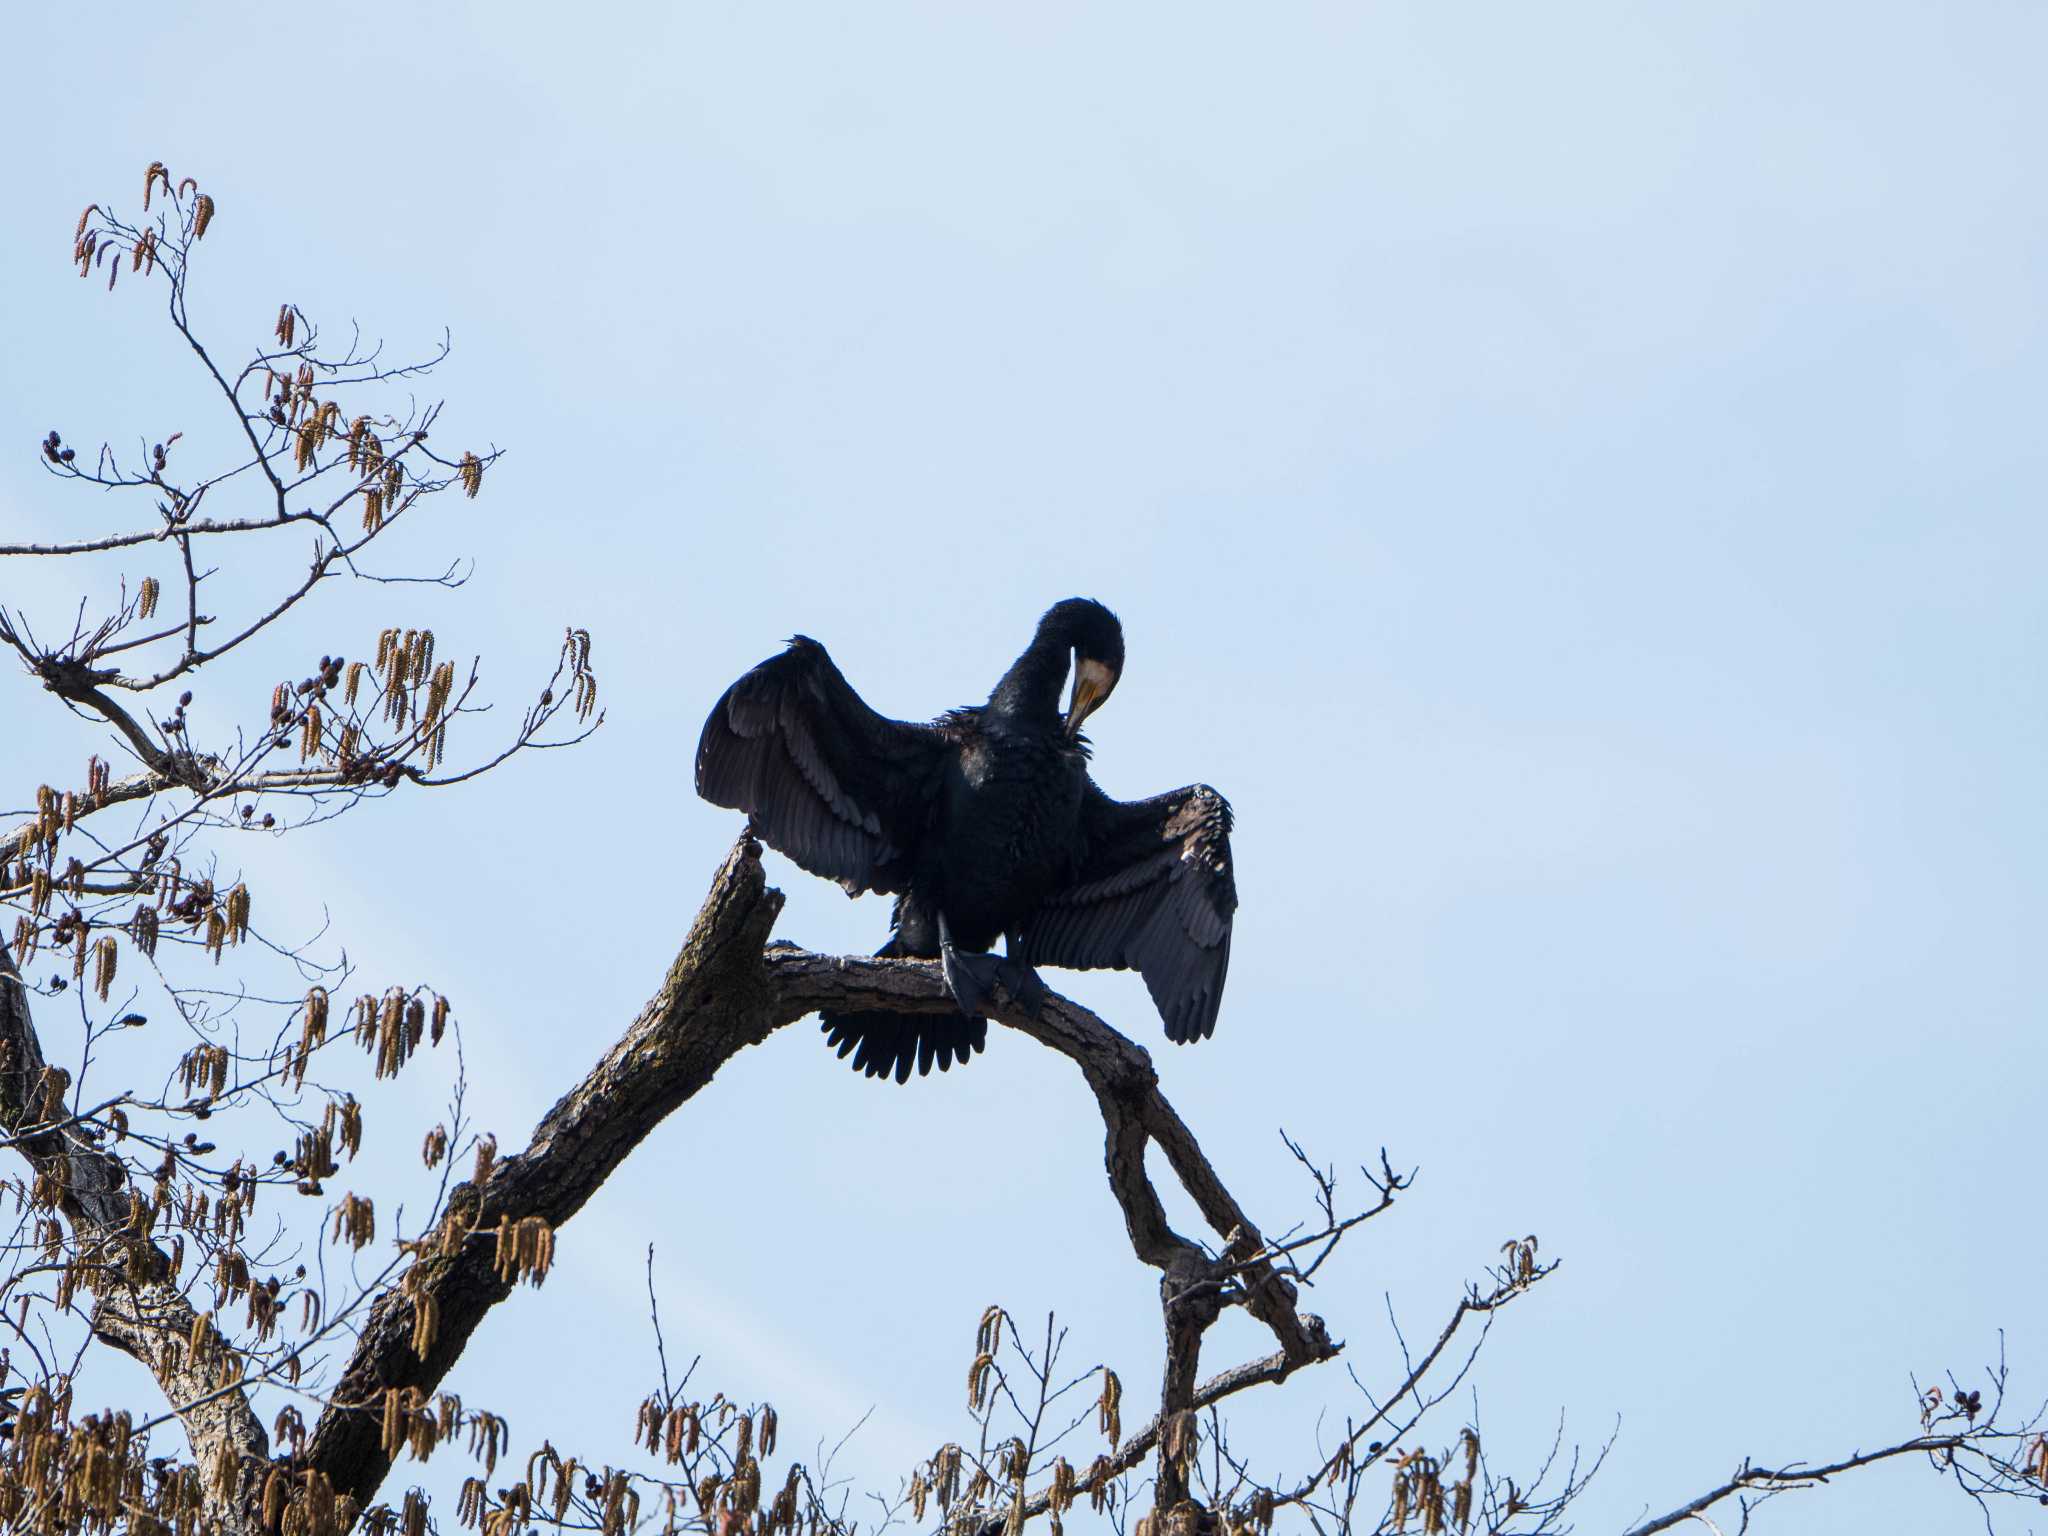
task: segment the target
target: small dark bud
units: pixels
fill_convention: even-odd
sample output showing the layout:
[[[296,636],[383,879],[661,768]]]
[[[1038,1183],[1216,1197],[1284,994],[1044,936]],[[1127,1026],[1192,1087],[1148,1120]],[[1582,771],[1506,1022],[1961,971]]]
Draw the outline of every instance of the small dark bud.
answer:
[[[193,702],[194,695],[189,689],[181,693],[178,703],[180,708],[188,706]]]
[[[247,820],[253,816],[255,808],[251,805],[245,805],[242,809],[240,814],[243,820]]]
[[[210,1118],[211,1109],[203,1104],[193,1110],[194,1118],[203,1121]],[[210,1146],[206,1149],[211,1150]]]
[[[75,455],[75,450],[67,448],[61,451],[59,455],[60,461],[67,464],[73,462]]]
[[[273,814],[266,813],[262,819],[261,825],[265,828],[271,828],[275,826],[275,818]]]
[[[287,1154],[280,1149],[273,1154],[273,1166],[282,1166],[286,1164],[288,1160]]]
[[[549,705],[553,702],[552,689],[544,689],[540,697],[540,703],[543,708]]]

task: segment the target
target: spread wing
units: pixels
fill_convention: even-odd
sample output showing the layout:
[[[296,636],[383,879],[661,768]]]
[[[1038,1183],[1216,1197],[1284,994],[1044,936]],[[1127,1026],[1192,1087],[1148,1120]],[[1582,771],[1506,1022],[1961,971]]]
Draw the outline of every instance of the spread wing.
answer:
[[[1085,850],[1075,881],[1043,903],[1026,934],[1030,962],[1077,969],[1118,968],[1139,970],[1162,1017],[1168,1037],[1178,1043],[1208,1037],[1214,1029],[1228,965],[1232,918],[1237,904],[1228,838],[1232,820],[1228,804],[1211,788],[1199,784],[1130,804],[1110,799],[1090,781],[1081,811]]]
[[[714,804],[748,812],[764,840],[812,873],[837,881],[849,891],[903,892],[909,880],[909,863],[949,741],[937,728],[888,719],[864,704],[817,641],[797,635],[783,653],[758,665],[735,682],[714,706],[700,736],[695,769],[697,793]]]

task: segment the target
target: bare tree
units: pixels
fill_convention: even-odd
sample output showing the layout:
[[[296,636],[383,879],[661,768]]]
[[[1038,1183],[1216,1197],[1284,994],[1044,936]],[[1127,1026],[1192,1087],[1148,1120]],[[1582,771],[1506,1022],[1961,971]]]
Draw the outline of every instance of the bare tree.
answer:
[[[1103,1121],[1106,1175],[1137,1261],[1157,1272],[1165,1370],[1127,1426],[1124,1383],[1106,1364],[1073,1365],[1067,1333],[988,1308],[974,1341],[963,1432],[886,1489],[856,1491],[779,1451],[774,1408],[673,1374],[655,1310],[630,1454],[512,1446],[504,1417],[442,1389],[472,1337],[516,1285],[544,1281],[561,1230],[657,1124],[690,1101],[737,1051],[818,1010],[949,1011],[954,1004],[932,964],[819,955],[769,939],[781,904],[748,837],[732,849],[650,1002],[514,1153],[470,1127],[458,1067],[444,1118],[415,1128],[430,1202],[424,1217],[400,1223],[396,1192],[346,1187],[365,1139],[364,1103],[348,1083],[389,1078],[461,1035],[449,1000],[423,983],[365,981],[330,942],[270,932],[250,853],[391,796],[451,789],[528,751],[572,744],[600,724],[589,634],[568,628],[553,672],[502,739],[481,739],[481,663],[455,661],[422,624],[366,627],[360,657],[295,653],[301,610],[339,589],[377,595],[396,580],[459,585],[462,572],[394,573],[380,560],[448,492],[477,496],[498,455],[439,446],[440,410],[410,397],[448,350],[394,362],[356,337],[337,348],[291,303],[245,362],[224,366],[190,324],[191,265],[216,215],[211,196],[153,163],[135,222],[90,205],[73,235],[81,276],[157,284],[215,433],[80,452],[56,430],[39,447],[52,481],[102,490],[112,528],[65,543],[0,543],[0,557],[69,576],[58,603],[0,605],[0,641],[81,725],[81,765],[38,786],[0,842],[0,895],[15,920],[0,941],[0,1133],[19,1161],[0,1292],[0,1525],[12,1532],[424,1532],[431,1520],[507,1536],[530,1527],[839,1533],[900,1523],[994,1536],[1042,1518],[1057,1533],[1078,1503],[1121,1530],[1557,1531],[1600,1460],[1564,1446],[1515,1477],[1490,1465],[1476,1425],[1454,1408],[1494,1319],[1554,1273],[1533,1236],[1511,1240],[1391,1381],[1357,1390],[1344,1424],[1279,1468],[1256,1468],[1233,1450],[1222,1404],[1337,1360],[1344,1347],[1299,1301],[1349,1235],[1411,1187],[1384,1152],[1360,1173],[1358,1201],[1292,1140],[1309,1198],[1304,1219],[1267,1229],[1241,1206],[1163,1094],[1148,1054],[1087,1010],[1056,997],[1035,1017],[1001,999],[997,1020],[1073,1062]],[[1926,1457],[1973,1498],[2048,1497],[2048,1441],[2006,1412],[2003,1361],[1981,1386],[1928,1388],[1917,1434],[1881,1450],[1808,1465],[1744,1468],[1636,1533],[1712,1518],[1889,1458]],[[284,678],[225,731],[195,725],[193,689],[239,674]],[[441,1453],[474,1461],[453,1509],[393,1485],[393,1469]],[[1229,1308],[1242,1308],[1271,1336],[1269,1352],[1205,1371],[1204,1339]],[[107,1349],[146,1368],[159,1399],[86,1409]],[[1202,1238],[1175,1231],[1145,1164],[1154,1145],[1210,1230]]]

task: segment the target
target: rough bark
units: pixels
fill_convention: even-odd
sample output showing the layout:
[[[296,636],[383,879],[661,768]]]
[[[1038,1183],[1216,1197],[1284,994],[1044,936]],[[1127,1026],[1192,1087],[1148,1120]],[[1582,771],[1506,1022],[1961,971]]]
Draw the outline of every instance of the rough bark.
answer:
[[[381,1441],[382,1404],[387,1389],[432,1391],[451,1369],[488,1311],[510,1293],[511,1282],[499,1274],[492,1233],[502,1218],[540,1217],[556,1228],[574,1216],[654,1127],[702,1088],[734,1053],[765,1038],[777,1024],[759,957],[783,897],[765,885],[757,844],[744,840],[731,851],[659,990],[612,1049],[542,1120],[526,1150],[497,1162],[480,1188],[467,1182],[452,1193],[438,1238],[454,1230],[453,1256],[429,1256],[420,1284],[438,1305],[439,1325],[425,1360],[412,1353],[414,1302],[395,1290],[379,1299],[308,1445],[308,1462],[327,1474],[336,1492],[369,1504],[391,1465]]]

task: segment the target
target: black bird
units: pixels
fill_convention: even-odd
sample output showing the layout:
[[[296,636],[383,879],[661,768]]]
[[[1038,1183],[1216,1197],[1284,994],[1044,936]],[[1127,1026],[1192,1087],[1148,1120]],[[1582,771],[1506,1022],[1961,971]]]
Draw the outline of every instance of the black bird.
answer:
[[[748,812],[758,835],[808,871],[839,882],[849,893],[894,893],[893,934],[879,955],[940,959],[960,1013],[954,1016],[866,1012],[824,1016],[827,1040],[871,1077],[943,1070],[984,1047],[989,989],[998,980],[1030,1008],[1045,995],[1034,965],[1139,970],[1175,1042],[1206,1038],[1214,1029],[1225,978],[1236,897],[1229,849],[1230,809],[1214,790],[1199,784],[1129,804],[1109,798],[1089,778],[1082,724],[1117,685],[1125,656],[1121,625],[1101,603],[1072,597],[1046,612],[1031,643],[980,706],[954,710],[925,725],[887,719],[864,704],[817,641],[801,636],[733,684],[710,712],[696,755],[696,788],[708,802]],[[1063,719],[1059,699],[1072,663],[1073,687]],[[1006,958],[986,953],[1002,937]]]

